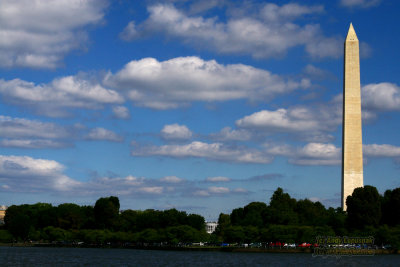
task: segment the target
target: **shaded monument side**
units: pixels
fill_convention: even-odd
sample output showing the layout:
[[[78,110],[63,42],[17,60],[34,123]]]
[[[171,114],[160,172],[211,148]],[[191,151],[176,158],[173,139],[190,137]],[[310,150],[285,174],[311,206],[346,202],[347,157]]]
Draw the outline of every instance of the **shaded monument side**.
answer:
[[[363,186],[363,167],[362,144],[362,133],[361,110],[360,75],[359,52],[359,42],[352,24],[350,25],[344,46],[344,72],[343,95],[343,110],[342,165],[342,206],[343,210],[346,210],[346,198],[353,193],[354,189]]]

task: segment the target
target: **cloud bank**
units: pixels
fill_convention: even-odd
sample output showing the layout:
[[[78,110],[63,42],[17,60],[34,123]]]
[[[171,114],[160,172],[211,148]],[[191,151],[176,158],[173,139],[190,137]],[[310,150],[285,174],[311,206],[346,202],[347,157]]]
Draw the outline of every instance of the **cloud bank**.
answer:
[[[90,80],[86,77],[68,76],[55,79],[50,83],[35,85],[35,83],[17,79],[7,81],[0,78],[0,93],[5,101],[21,107],[27,107],[39,114],[54,117],[64,116],[68,115],[67,109],[77,108],[88,109],[98,109],[102,107],[106,104],[118,104],[124,101],[123,97],[116,92],[105,88],[98,83]]]
[[[61,61],[66,54],[72,50],[82,48],[87,42],[88,37],[85,28],[90,25],[98,25],[103,19],[104,15],[104,11],[107,6],[107,1],[99,0],[60,0],[56,1],[46,0],[38,1],[24,0],[20,1],[6,0],[1,0],[0,5],[0,67],[54,68],[60,65]]]
[[[241,99],[245,99],[256,102],[270,99],[277,95],[287,93],[300,88],[306,88],[310,86],[309,80],[305,79],[298,81],[286,80],[265,70],[255,68],[247,65],[239,64],[222,65],[213,60],[206,61],[198,57],[180,57],[160,62],[154,58],[147,58],[131,61],[115,74],[109,73],[104,79],[105,85],[125,92],[127,96],[135,105],[158,109],[166,109],[186,106],[194,101],[217,102]]]
[[[294,23],[295,20],[305,16],[324,13],[324,6],[309,6],[291,3],[280,6],[272,3],[266,3],[259,8],[257,12],[228,17],[226,22],[220,22],[216,17],[208,18],[197,16],[190,16],[170,4],[157,4],[148,7],[149,17],[142,23],[138,25],[133,21],[129,22],[121,34],[121,38],[127,41],[154,34],[162,34],[169,38],[179,38],[185,43],[198,47],[204,47],[225,54],[249,54],[255,58],[268,58],[285,55],[289,49],[298,46],[305,46],[309,55],[316,58],[340,56],[342,43],[339,37],[326,37],[322,34],[318,24],[310,24],[302,25]]]
[[[400,111],[400,87],[393,83],[383,82],[384,83],[369,84],[362,87],[362,106],[368,110],[375,111]]]
[[[187,140],[191,138],[193,134],[188,128],[188,127],[184,125],[175,124],[171,124],[169,125],[165,125],[161,131],[161,137],[166,140]]]
[[[341,0],[340,3],[343,6],[349,8],[368,8],[379,5],[382,1],[383,0]]]
[[[230,147],[220,143],[208,143],[197,141],[195,141],[189,144],[179,145],[146,146],[142,146],[134,144],[131,154],[134,156],[156,156],[178,158],[185,158],[190,157],[221,161],[243,163],[270,163],[273,158],[257,150],[244,147]]]

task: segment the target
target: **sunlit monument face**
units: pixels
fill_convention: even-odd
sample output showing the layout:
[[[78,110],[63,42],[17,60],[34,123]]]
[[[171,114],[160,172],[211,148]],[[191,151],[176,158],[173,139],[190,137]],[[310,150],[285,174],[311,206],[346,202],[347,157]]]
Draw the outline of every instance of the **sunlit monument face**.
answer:
[[[354,188],[363,187],[363,167],[362,144],[361,100],[360,91],[360,75],[359,52],[359,42],[352,24],[350,24],[344,47],[344,77],[343,100],[343,122],[342,157],[342,206],[343,210],[347,210],[346,203],[346,198],[353,193]]]

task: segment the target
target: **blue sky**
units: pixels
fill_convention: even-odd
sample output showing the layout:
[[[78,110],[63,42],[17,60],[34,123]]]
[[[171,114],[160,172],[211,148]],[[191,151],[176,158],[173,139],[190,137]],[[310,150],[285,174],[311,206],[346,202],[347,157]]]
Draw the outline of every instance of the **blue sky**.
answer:
[[[340,205],[343,42],[351,21],[360,41],[363,127],[364,184],[375,185],[382,194],[387,189],[399,187],[400,143],[398,136],[400,121],[399,53],[400,31],[396,21],[400,5],[399,1],[361,0],[314,1],[184,1],[99,1],[68,0],[52,1],[7,1],[0,2],[0,204],[6,205],[42,202],[57,204],[68,202],[91,206],[99,197],[114,195],[119,196],[122,209],[162,209],[173,208],[203,215],[208,220],[215,220],[220,212],[229,212],[252,201],[268,202],[274,190],[280,187],[297,199],[308,198],[336,208]]]

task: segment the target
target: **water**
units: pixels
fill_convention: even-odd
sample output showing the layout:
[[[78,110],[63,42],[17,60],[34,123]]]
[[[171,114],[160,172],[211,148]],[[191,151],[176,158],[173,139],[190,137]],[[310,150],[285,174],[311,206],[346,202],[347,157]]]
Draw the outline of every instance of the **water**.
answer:
[[[400,266],[400,255],[384,255],[343,257],[339,258],[333,257],[324,258],[320,257],[314,257],[310,254],[266,253],[242,253],[220,252],[192,251],[160,251],[125,249],[63,248],[10,247],[0,247],[0,266],[153,266],[253,266],[360,266]]]

